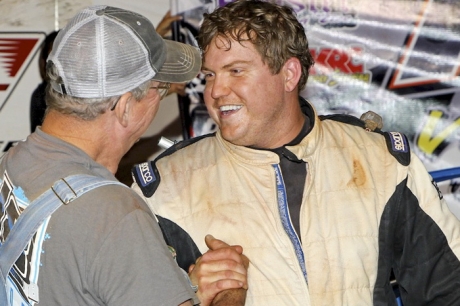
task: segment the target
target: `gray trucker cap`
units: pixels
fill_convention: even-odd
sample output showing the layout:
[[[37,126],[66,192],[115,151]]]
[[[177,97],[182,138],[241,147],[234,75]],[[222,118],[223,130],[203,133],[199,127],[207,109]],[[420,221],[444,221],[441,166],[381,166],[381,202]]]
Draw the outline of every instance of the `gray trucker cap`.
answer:
[[[201,65],[201,60],[199,50],[192,46],[169,40],[165,40],[158,34],[150,21],[141,15],[124,9],[101,5],[96,5],[83,9],[60,31],[54,42],[52,51],[48,58],[56,67],[62,82],[52,82],[51,86],[59,93],[82,98],[104,98],[123,94],[137,87],[149,79],[164,82],[180,83],[192,80],[199,72]]]

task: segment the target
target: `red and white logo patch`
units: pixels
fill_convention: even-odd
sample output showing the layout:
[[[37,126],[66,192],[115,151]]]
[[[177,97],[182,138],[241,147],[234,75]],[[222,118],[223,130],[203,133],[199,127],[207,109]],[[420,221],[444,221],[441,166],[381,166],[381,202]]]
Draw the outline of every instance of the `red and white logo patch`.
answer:
[[[45,33],[35,32],[0,32],[0,110],[2,109],[11,94],[20,80],[25,70],[26,70],[35,54],[37,53],[45,37]]]

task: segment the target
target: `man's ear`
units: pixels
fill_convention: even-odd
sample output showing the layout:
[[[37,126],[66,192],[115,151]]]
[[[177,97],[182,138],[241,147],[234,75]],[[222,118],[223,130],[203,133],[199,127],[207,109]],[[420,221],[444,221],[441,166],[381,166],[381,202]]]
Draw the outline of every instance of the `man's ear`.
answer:
[[[301,76],[302,68],[299,59],[295,57],[291,57],[291,58],[287,60],[283,66],[282,70],[284,74],[285,80],[285,90],[289,92],[291,92],[295,89],[296,89]]]
[[[127,92],[120,97],[114,110],[116,116],[120,124],[125,127],[128,125],[129,117],[132,105],[132,103],[131,103],[134,99],[132,96],[131,92]]]

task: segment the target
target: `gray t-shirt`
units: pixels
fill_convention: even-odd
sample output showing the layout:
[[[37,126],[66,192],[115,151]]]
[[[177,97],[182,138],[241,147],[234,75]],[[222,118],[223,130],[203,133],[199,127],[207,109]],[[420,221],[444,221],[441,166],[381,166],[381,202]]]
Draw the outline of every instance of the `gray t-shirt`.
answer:
[[[62,205],[39,230],[27,250],[14,267],[15,283],[26,302],[35,305],[175,305],[195,297],[184,276],[175,263],[171,253],[166,246],[157,222],[145,202],[128,188],[117,185],[107,185],[90,191],[68,205]],[[2,195],[3,214],[0,225],[0,238],[5,239],[8,233],[9,225],[18,215],[12,211],[19,212],[29,203],[51,186],[57,180],[72,174],[90,174],[111,180],[117,180],[110,172],[79,149],[37,129],[27,140],[10,149],[4,156],[0,165],[0,187]],[[35,289],[34,284],[38,284],[39,304],[35,303],[28,298]]]

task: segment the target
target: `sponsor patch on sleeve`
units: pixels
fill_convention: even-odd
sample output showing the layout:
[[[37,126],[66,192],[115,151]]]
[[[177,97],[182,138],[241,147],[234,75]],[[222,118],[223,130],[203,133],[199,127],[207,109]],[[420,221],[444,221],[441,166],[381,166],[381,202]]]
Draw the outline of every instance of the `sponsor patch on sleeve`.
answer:
[[[149,162],[145,162],[135,166],[135,172],[138,179],[139,180],[135,180],[142,186],[140,187],[145,187],[151,183],[156,181],[156,177],[150,163]]]
[[[391,142],[392,149],[394,152],[398,152],[407,153],[409,149],[405,135],[399,132],[389,132],[389,134]]]
[[[411,158],[410,145],[408,141],[406,136],[402,133],[398,132],[384,132],[383,135],[385,138],[386,145],[389,152],[399,163],[407,167],[410,163]]]

